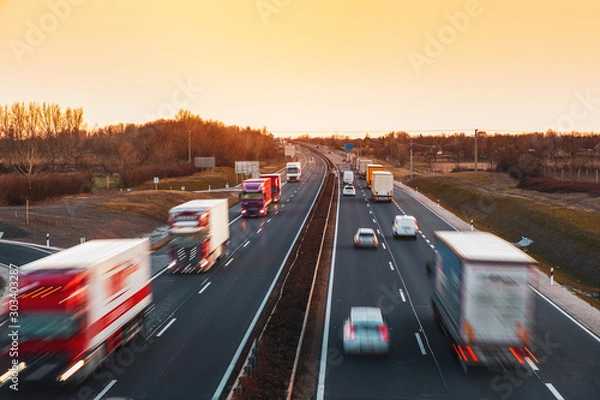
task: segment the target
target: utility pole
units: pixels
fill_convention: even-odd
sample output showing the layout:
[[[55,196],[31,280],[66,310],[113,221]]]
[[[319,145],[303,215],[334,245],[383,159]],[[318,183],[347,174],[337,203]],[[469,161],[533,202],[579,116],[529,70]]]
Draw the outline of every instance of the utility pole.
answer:
[[[477,172],[478,168],[478,148],[477,143],[478,129],[475,129],[474,144],[474,171]]]

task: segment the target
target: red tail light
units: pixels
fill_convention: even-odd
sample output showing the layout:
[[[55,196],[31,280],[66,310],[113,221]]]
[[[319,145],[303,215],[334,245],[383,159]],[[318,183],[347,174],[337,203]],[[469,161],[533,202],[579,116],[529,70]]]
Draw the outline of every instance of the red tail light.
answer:
[[[352,324],[346,324],[346,340],[354,340],[354,325]]]
[[[515,357],[520,364],[524,364],[524,360],[523,359],[517,352],[514,348],[510,347],[509,349],[511,352]]]
[[[466,350],[469,355],[474,362],[478,362],[478,359],[470,346],[466,346]]]
[[[383,325],[379,325],[379,329],[380,337],[382,341],[387,342],[389,341],[389,337],[387,327],[385,324],[381,324]]]

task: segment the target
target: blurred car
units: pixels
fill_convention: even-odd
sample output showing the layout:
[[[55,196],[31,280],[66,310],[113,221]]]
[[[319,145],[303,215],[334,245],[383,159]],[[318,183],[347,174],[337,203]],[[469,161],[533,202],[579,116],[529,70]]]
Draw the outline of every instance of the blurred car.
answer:
[[[367,247],[378,248],[378,241],[377,236],[375,232],[372,228],[359,228],[354,236],[354,247]]]
[[[355,196],[356,194],[356,192],[354,186],[350,185],[346,185],[343,189],[343,196]]]
[[[348,316],[344,324],[343,347],[345,355],[388,355],[390,350],[388,327],[383,317],[381,310],[377,307],[364,307],[352,307]]]
[[[404,215],[396,215],[393,222],[392,231],[394,238],[403,237],[412,237],[413,239],[417,239],[418,223],[414,216]]]

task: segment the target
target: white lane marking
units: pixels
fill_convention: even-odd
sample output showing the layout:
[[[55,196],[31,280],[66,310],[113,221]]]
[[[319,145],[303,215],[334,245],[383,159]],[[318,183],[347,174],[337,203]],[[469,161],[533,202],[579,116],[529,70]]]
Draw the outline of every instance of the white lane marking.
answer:
[[[376,220],[375,219],[371,220],[374,222],[372,223],[376,223]]]
[[[114,379],[112,381],[108,383],[106,387],[93,399],[95,400],[99,400],[111,389],[117,381],[118,380]]]
[[[262,230],[262,228],[259,228],[256,233],[260,233]]]
[[[208,282],[198,293],[200,294],[204,292],[211,284],[211,282]]]
[[[382,243],[382,246],[385,251],[386,248],[385,243]]]
[[[227,266],[235,259],[231,258],[226,262],[225,266]]]
[[[176,318],[174,318],[158,333],[157,333],[156,337],[160,337],[176,320]]]
[[[415,336],[421,351],[422,355],[426,355],[426,352],[424,346],[420,337],[420,334],[417,332],[415,332]]]
[[[399,295],[400,295],[403,302],[406,302],[406,298],[404,294],[402,289],[399,289]]]
[[[278,210],[275,212],[276,216],[279,212],[279,210]],[[283,207],[283,206],[282,205],[282,207]]]
[[[545,383],[545,384],[555,397],[559,400],[565,400],[551,383]]]
[[[573,322],[592,337],[594,339],[599,342],[600,342],[600,338],[574,318],[571,316],[557,305],[544,295],[532,286],[529,286],[532,290],[554,307]]]
[[[268,224],[271,220],[271,219],[272,218],[267,219],[266,223],[267,222]]]
[[[430,244],[431,243],[429,239],[425,239],[426,243]]]
[[[158,272],[158,273],[151,277],[150,282],[151,282],[159,276],[161,275],[169,269],[165,267],[164,269]]]
[[[389,262],[389,266],[392,271],[394,271],[394,268],[392,262]]]
[[[243,246],[244,248],[248,246],[250,242],[251,241],[246,241]]]
[[[525,357],[525,360],[532,369],[532,370],[536,371],[540,370],[539,369],[535,363],[528,357]]]
[[[379,229],[376,230],[378,235],[381,235],[381,233]]]

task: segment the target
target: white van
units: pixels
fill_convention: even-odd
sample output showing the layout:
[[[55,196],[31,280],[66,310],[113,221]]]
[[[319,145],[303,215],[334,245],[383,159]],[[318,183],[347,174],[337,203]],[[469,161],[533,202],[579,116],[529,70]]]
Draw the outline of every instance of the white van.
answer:
[[[403,237],[412,237],[413,239],[417,239],[418,224],[416,219],[414,216],[402,215],[395,216],[392,228],[392,233],[394,238]]]
[[[353,171],[344,171],[343,176],[343,184],[346,185],[352,185],[354,181],[354,175]]]

